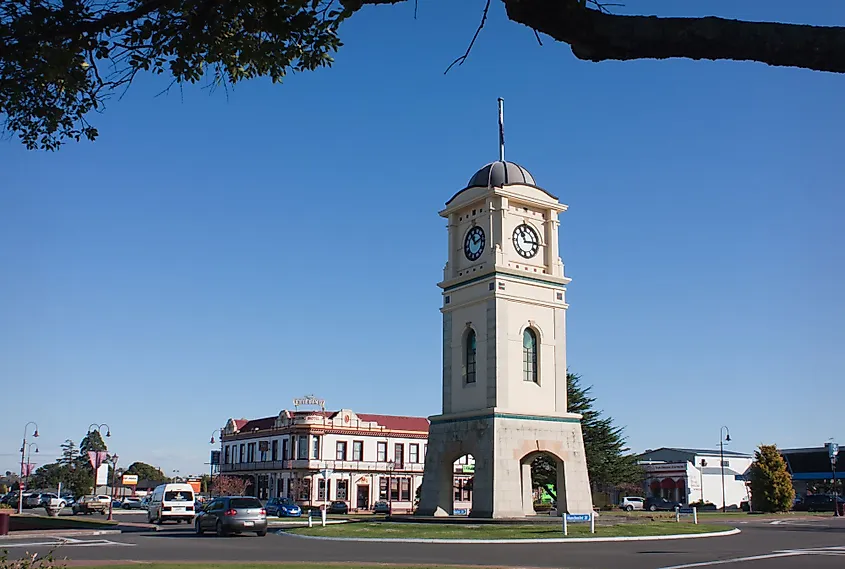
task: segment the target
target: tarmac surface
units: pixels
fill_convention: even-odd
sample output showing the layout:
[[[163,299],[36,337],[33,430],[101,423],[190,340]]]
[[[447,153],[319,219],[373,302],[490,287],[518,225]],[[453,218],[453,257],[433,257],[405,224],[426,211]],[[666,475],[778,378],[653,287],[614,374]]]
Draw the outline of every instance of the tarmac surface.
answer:
[[[79,534],[56,537],[40,534],[0,538],[0,550],[6,549],[12,559],[26,552],[44,554],[52,551],[56,557],[65,557],[72,563],[116,561],[293,562],[297,561],[411,564],[468,565],[490,567],[554,567],[572,569],[682,569],[704,567],[735,567],[739,569],[840,569],[845,566],[845,520],[826,517],[807,519],[741,519],[723,522],[726,527],[739,527],[742,533],[732,536],[662,541],[599,543],[499,544],[492,545],[380,543],[323,541],[276,533],[260,538],[249,535],[221,538],[195,536],[189,526],[167,526],[158,532],[142,533],[103,532],[98,535]]]

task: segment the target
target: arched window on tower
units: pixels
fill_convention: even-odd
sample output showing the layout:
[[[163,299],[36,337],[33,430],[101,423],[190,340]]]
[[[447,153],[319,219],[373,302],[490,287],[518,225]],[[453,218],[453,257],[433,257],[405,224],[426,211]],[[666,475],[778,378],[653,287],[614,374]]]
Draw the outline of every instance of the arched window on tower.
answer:
[[[530,328],[526,328],[523,335],[523,380],[538,383],[538,378],[537,337],[535,332]]]
[[[466,383],[476,383],[476,333],[471,328],[466,335],[465,346],[465,379]]]

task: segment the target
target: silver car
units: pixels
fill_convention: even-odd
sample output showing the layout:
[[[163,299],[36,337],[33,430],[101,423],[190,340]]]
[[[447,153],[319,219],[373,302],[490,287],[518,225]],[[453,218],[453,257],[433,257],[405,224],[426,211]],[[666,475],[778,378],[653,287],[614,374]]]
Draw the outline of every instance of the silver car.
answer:
[[[195,519],[195,531],[197,535],[201,535],[207,531],[214,531],[219,538],[235,533],[254,532],[259,536],[266,536],[268,527],[266,512],[260,501],[253,497],[239,497],[222,497],[216,498],[204,506]]]

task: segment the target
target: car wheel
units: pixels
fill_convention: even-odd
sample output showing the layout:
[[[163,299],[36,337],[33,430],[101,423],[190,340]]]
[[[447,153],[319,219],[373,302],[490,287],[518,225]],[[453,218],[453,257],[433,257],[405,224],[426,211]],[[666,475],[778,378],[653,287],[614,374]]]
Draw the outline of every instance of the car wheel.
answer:
[[[626,511],[629,512],[633,511],[633,506],[629,505],[628,504],[625,508]]]
[[[226,533],[223,527],[223,525],[221,521],[217,521],[216,528],[216,535],[219,537],[226,537]]]
[[[656,506],[652,504],[653,505],[649,506],[649,511],[653,512],[657,511],[657,507]]]
[[[195,534],[199,536],[203,536],[204,532],[201,526],[200,520],[196,520],[195,525]]]
[[[264,530],[256,532],[256,535],[259,537],[263,537],[267,535],[267,530]]]

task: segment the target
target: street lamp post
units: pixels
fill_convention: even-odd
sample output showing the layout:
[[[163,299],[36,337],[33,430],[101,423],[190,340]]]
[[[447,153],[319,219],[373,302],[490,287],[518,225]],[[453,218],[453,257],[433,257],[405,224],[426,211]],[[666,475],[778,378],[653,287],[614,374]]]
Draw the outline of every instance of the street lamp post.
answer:
[[[723,500],[722,511],[726,513],[726,502],[725,479],[725,474],[724,469],[725,465],[724,456],[724,443],[731,441],[729,430],[727,426],[722,426],[720,429],[720,462],[721,474],[722,496]]]
[[[24,489],[21,484],[24,484],[24,466],[26,459],[25,454],[27,447],[27,443],[26,439],[29,426],[33,424],[34,428],[33,437],[37,438],[39,435],[37,423],[30,421],[25,426],[24,434],[21,449],[21,478],[19,483],[18,514],[22,514],[23,496]]]
[[[111,479],[112,483],[112,494],[111,499],[109,503],[109,510],[108,519],[110,522],[113,518],[113,505],[115,498],[116,483],[115,479],[116,477],[117,465],[119,457],[117,454],[111,456],[112,466],[112,475]]]
[[[214,445],[215,443],[215,439],[214,435],[219,433],[220,439],[220,456],[218,460],[218,477],[222,472],[222,466],[219,461],[222,461],[223,453],[223,434],[222,429],[218,428],[213,431],[210,439],[209,444]],[[214,476],[214,461],[210,459],[210,475],[208,491],[210,497],[211,495],[211,487],[213,482]]]
[[[838,443],[831,441],[825,444],[828,450],[831,465],[833,488],[834,514],[835,517],[839,517],[840,513],[839,514],[838,494],[836,488],[836,465],[839,448]]]
[[[389,512],[389,516],[392,516],[392,475],[395,468],[395,461],[390,461],[387,463],[388,477],[388,496]]]

